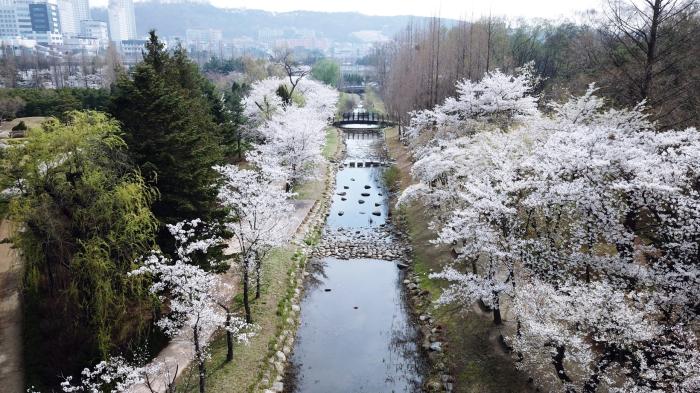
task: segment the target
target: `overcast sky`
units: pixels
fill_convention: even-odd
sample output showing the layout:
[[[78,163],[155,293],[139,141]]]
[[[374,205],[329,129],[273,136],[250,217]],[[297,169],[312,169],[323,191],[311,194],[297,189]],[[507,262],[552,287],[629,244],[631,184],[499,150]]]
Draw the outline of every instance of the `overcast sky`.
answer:
[[[527,17],[557,18],[563,16],[572,16],[577,11],[599,7],[601,0],[253,0],[209,0],[210,3],[218,7],[260,9],[271,11],[311,10],[320,11],[353,11],[373,15],[411,15],[430,16],[439,15],[443,17],[456,19],[486,16],[490,12],[494,15],[516,17],[522,16]],[[106,6],[108,0],[89,0],[91,6]]]

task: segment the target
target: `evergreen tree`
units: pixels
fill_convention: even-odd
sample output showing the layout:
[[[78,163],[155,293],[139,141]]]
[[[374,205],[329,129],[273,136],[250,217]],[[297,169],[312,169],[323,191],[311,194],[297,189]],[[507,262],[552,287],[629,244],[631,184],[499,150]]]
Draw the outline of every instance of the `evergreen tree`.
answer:
[[[250,88],[246,83],[233,82],[231,90],[224,95],[223,105],[224,113],[223,132],[225,155],[229,161],[242,160],[242,155],[246,147],[244,139],[244,126],[246,122],[246,118],[244,114],[244,108],[243,100]]]
[[[147,181],[158,189],[160,196],[153,206],[154,214],[161,224],[159,244],[166,253],[172,251],[173,247],[164,225],[199,218],[215,226],[225,215],[225,211],[217,204],[217,185],[219,177],[213,167],[223,162],[220,127],[214,121],[212,103],[207,85],[196,68],[180,47],[172,56],[166,52],[163,45],[153,31],[144,53],[144,60],[136,66],[130,76],[122,75],[117,82],[113,95],[111,109],[115,117],[121,121],[131,157],[138,166]]]

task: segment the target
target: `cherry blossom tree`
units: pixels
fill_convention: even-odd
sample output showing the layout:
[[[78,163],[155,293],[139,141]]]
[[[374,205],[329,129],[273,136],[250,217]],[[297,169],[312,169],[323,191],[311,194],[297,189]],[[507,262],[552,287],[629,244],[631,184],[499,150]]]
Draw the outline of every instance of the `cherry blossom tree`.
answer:
[[[546,386],[566,392],[623,391],[692,391],[698,387],[698,347],[693,326],[697,326],[700,289],[700,134],[695,129],[659,131],[647,119],[644,102],[630,109],[611,109],[603,99],[595,96],[595,86],[563,103],[550,103],[547,115],[535,108],[536,97],[527,98],[530,77],[520,78],[494,73],[478,83],[466,82],[457,87],[459,96],[432,110],[416,113],[412,123],[412,146],[416,160],[412,172],[419,183],[405,190],[398,203],[420,202],[435,214],[431,226],[438,234],[436,244],[460,244],[459,259],[431,277],[449,282],[439,302],[457,302],[469,306],[478,300],[494,309],[494,322],[502,321],[495,311],[506,300],[517,327],[506,339],[513,346],[519,366]],[[510,90],[501,88],[511,82]]]
[[[113,357],[95,365],[92,369],[86,368],[81,372],[80,381],[73,381],[73,377],[69,376],[61,383],[62,391],[66,393],[80,392],[99,393],[118,393],[126,391],[129,387],[143,382],[143,368],[135,366],[122,357]],[[36,392],[32,388],[30,392]]]
[[[288,181],[288,189],[302,180],[313,178],[317,164],[323,162],[322,150],[325,140],[325,131],[326,121],[318,117],[316,113],[310,108],[289,107],[285,112],[275,116],[259,130],[265,139],[265,143],[255,146],[256,152],[247,158],[265,171],[272,172],[279,168],[283,170]]]
[[[313,178],[316,165],[323,162],[322,149],[325,139],[325,128],[334,112],[338,97],[338,92],[316,81],[305,79],[297,81],[296,89],[297,99],[286,105],[276,93],[278,87],[287,82],[277,78],[268,78],[253,85],[250,95],[245,99],[246,115],[255,119],[254,123],[261,142],[253,146],[253,150],[247,154],[247,159],[263,170],[286,178],[288,182],[288,190],[300,181]]]
[[[247,323],[252,321],[249,298],[250,276],[254,272],[256,282],[255,297],[260,297],[262,263],[268,251],[274,247],[282,245],[287,240],[287,230],[294,207],[288,200],[294,195],[283,191],[270,175],[261,171],[239,169],[235,166],[230,165],[217,168],[223,179],[223,184],[220,190],[219,197],[223,205],[229,209],[231,217],[230,223],[226,225],[233,235],[233,251],[238,254],[238,260],[242,275],[243,291],[243,299]]]
[[[218,312],[217,295],[225,285],[216,274],[207,272],[192,264],[191,256],[196,252],[206,253],[209,248],[221,243],[222,239],[214,238],[198,240],[192,239],[198,226],[204,225],[199,219],[167,226],[177,243],[177,258],[173,260],[156,251],[144,259],[142,266],[132,272],[131,275],[148,275],[154,280],[149,290],[168,306],[169,312],[156,323],[170,337],[179,337],[183,335],[189,339],[193,347],[193,358],[198,368],[200,393],[204,393],[206,386],[206,361],[210,355],[208,349],[209,336],[217,329],[221,327],[242,341],[247,340],[250,326],[241,318]]]

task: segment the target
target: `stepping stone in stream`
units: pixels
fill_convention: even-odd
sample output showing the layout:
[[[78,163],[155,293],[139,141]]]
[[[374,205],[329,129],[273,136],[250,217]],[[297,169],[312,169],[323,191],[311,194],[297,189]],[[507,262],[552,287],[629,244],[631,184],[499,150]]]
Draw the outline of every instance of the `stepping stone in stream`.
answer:
[[[348,198],[342,197],[341,196],[341,201],[346,201],[347,199]]]
[[[369,197],[371,195],[368,193],[362,193],[361,196],[365,197]]]
[[[336,193],[340,196],[344,196],[348,193],[344,192],[343,192]]]
[[[355,179],[354,178],[350,178],[351,181],[355,181]]]
[[[345,214],[343,213],[345,212],[342,211],[338,212],[339,217],[340,216],[343,216]]]
[[[375,203],[374,206],[377,207],[381,206],[381,204],[379,203]]]
[[[373,211],[372,214],[372,215],[377,216],[381,216],[381,212],[377,211]]]
[[[365,185],[364,187],[365,189],[369,189],[372,187],[368,185]]]
[[[363,204],[366,202],[363,200],[359,200],[358,202],[359,204]]]
[[[344,189],[349,189],[349,186],[343,186]]]

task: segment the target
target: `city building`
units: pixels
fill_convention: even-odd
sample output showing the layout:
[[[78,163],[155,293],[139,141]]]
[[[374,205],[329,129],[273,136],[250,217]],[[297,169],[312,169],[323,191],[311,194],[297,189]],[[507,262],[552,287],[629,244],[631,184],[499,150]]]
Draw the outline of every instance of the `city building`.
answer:
[[[63,42],[63,37],[61,33],[58,5],[56,0],[16,0],[16,13],[20,35],[24,38],[35,40],[42,45],[52,46],[61,45]]]
[[[108,7],[109,34],[111,40],[118,43],[119,42],[127,40],[134,40],[138,38],[136,29],[134,8],[132,0],[110,0]]]
[[[63,42],[62,38],[58,4],[58,0],[0,0],[0,40],[5,41],[13,41],[22,40],[35,41],[40,44],[50,46],[59,45]]]
[[[119,41],[118,46],[119,52],[121,53],[122,59],[125,66],[130,67],[140,62],[143,58],[143,52],[145,49],[146,40],[133,39],[131,40],[125,40]]]
[[[89,0],[71,0],[73,8],[73,15],[76,22],[79,27],[83,21],[91,19],[89,4]]]
[[[0,0],[0,39],[4,42],[17,39],[20,37],[19,28],[17,21],[15,1],[13,0]]]
[[[74,4],[72,0],[57,0],[58,9],[60,26],[60,31],[64,36],[64,40],[69,38],[79,33],[80,24],[78,20],[76,20],[74,8]]]
[[[99,48],[106,48],[109,43],[109,32],[107,23],[105,22],[93,20],[82,20],[80,24],[80,31],[82,37],[91,37],[97,39]]]

